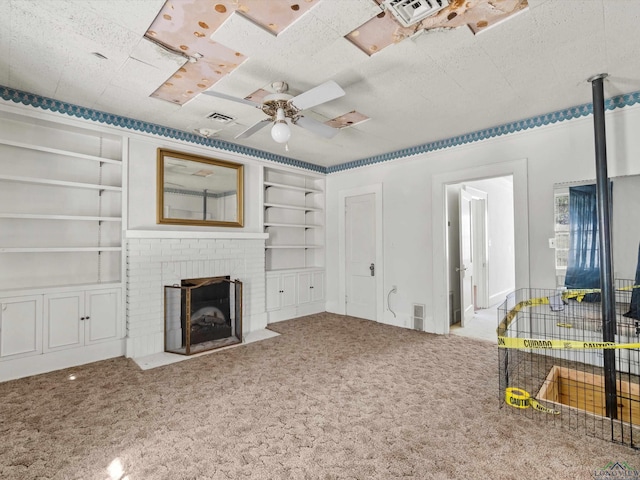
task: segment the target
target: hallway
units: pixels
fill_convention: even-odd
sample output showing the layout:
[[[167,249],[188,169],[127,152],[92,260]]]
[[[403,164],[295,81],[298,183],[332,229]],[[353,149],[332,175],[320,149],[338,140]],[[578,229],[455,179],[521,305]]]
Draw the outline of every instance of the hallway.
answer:
[[[498,309],[500,302],[487,309],[477,310],[471,320],[465,327],[461,327],[459,323],[450,326],[450,333],[455,335],[486,340],[491,342],[497,344],[497,337],[496,330],[498,323]]]

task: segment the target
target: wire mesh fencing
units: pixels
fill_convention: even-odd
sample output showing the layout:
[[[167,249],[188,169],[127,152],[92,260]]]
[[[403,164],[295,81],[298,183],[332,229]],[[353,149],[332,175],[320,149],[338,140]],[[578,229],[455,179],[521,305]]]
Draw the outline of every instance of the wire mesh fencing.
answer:
[[[510,412],[527,416],[575,432],[610,440],[640,449],[640,321],[629,316],[634,281],[617,279],[615,288],[616,326],[615,342],[603,342],[602,307],[598,290],[579,290],[521,289],[510,294],[498,310],[499,368],[501,406],[508,405]],[[605,372],[604,349],[613,349],[615,353],[615,365],[607,365]],[[615,387],[605,389],[605,377],[609,369],[614,369]],[[615,396],[614,408],[607,409],[606,395]]]

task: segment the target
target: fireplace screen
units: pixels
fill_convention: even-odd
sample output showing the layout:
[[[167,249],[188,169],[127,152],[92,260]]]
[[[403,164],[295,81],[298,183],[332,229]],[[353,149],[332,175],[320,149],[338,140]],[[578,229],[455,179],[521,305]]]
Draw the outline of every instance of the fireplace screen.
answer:
[[[178,354],[189,355],[242,342],[242,282],[225,277],[182,279],[180,285],[165,286],[165,351]]]

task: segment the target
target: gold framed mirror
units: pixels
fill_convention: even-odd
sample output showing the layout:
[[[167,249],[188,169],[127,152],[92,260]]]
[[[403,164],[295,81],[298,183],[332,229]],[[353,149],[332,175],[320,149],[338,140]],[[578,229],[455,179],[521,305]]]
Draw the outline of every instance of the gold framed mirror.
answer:
[[[159,148],[157,154],[157,224],[169,224],[203,226],[243,227],[243,165],[231,162]]]

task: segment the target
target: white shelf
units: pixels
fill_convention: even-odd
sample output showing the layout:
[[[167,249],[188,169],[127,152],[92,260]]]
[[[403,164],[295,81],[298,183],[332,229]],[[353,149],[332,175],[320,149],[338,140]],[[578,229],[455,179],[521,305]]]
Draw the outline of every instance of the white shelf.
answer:
[[[325,201],[324,186],[325,182],[322,176],[274,168],[265,167],[263,184],[264,200],[264,215],[263,228],[269,235],[265,247],[265,255],[266,271],[271,272],[279,271],[283,272],[305,270],[309,267],[317,269],[324,265],[324,209]]]
[[[293,205],[283,204],[265,203],[264,206],[266,208],[277,208],[293,210],[299,210],[311,212],[318,212],[323,210],[316,207],[312,207]]]
[[[268,249],[316,249],[323,248],[323,246],[317,245],[266,245],[265,248]]]
[[[322,225],[306,224],[302,224],[280,223],[272,223],[268,222],[270,223],[264,223],[265,228],[266,227],[274,227],[297,228],[302,228],[306,229],[319,228],[323,228]]]
[[[123,214],[122,195],[124,191],[123,159],[127,152],[124,137],[78,126],[65,125],[52,119],[31,118],[25,115],[0,113],[0,256],[3,264],[0,273],[0,290],[21,289],[40,291],[70,284],[108,284],[121,282],[124,270],[122,238]]]
[[[114,251],[118,252],[122,251],[122,247],[5,247],[0,247],[0,253],[49,253],[72,252],[103,252]]]
[[[93,184],[56,180],[40,178],[5,175],[0,175],[0,181],[5,181],[34,184],[76,188],[87,189],[102,190],[120,192],[122,191],[122,187]]]
[[[70,151],[35,145],[14,141],[4,139],[0,139],[0,144],[21,148],[55,154],[65,156],[77,158],[104,163],[107,163],[121,165],[122,161],[97,156],[84,154]]]
[[[104,221],[121,222],[121,217],[112,217],[92,216],[70,215],[44,214],[33,214],[11,213],[0,213],[0,218],[26,219],[28,220],[32,219],[43,220],[52,220],[95,221]]]
[[[274,187],[287,190],[300,191],[307,193],[323,193],[322,190],[314,188],[297,186],[279,183],[267,181],[265,181],[264,184],[265,187]]]

